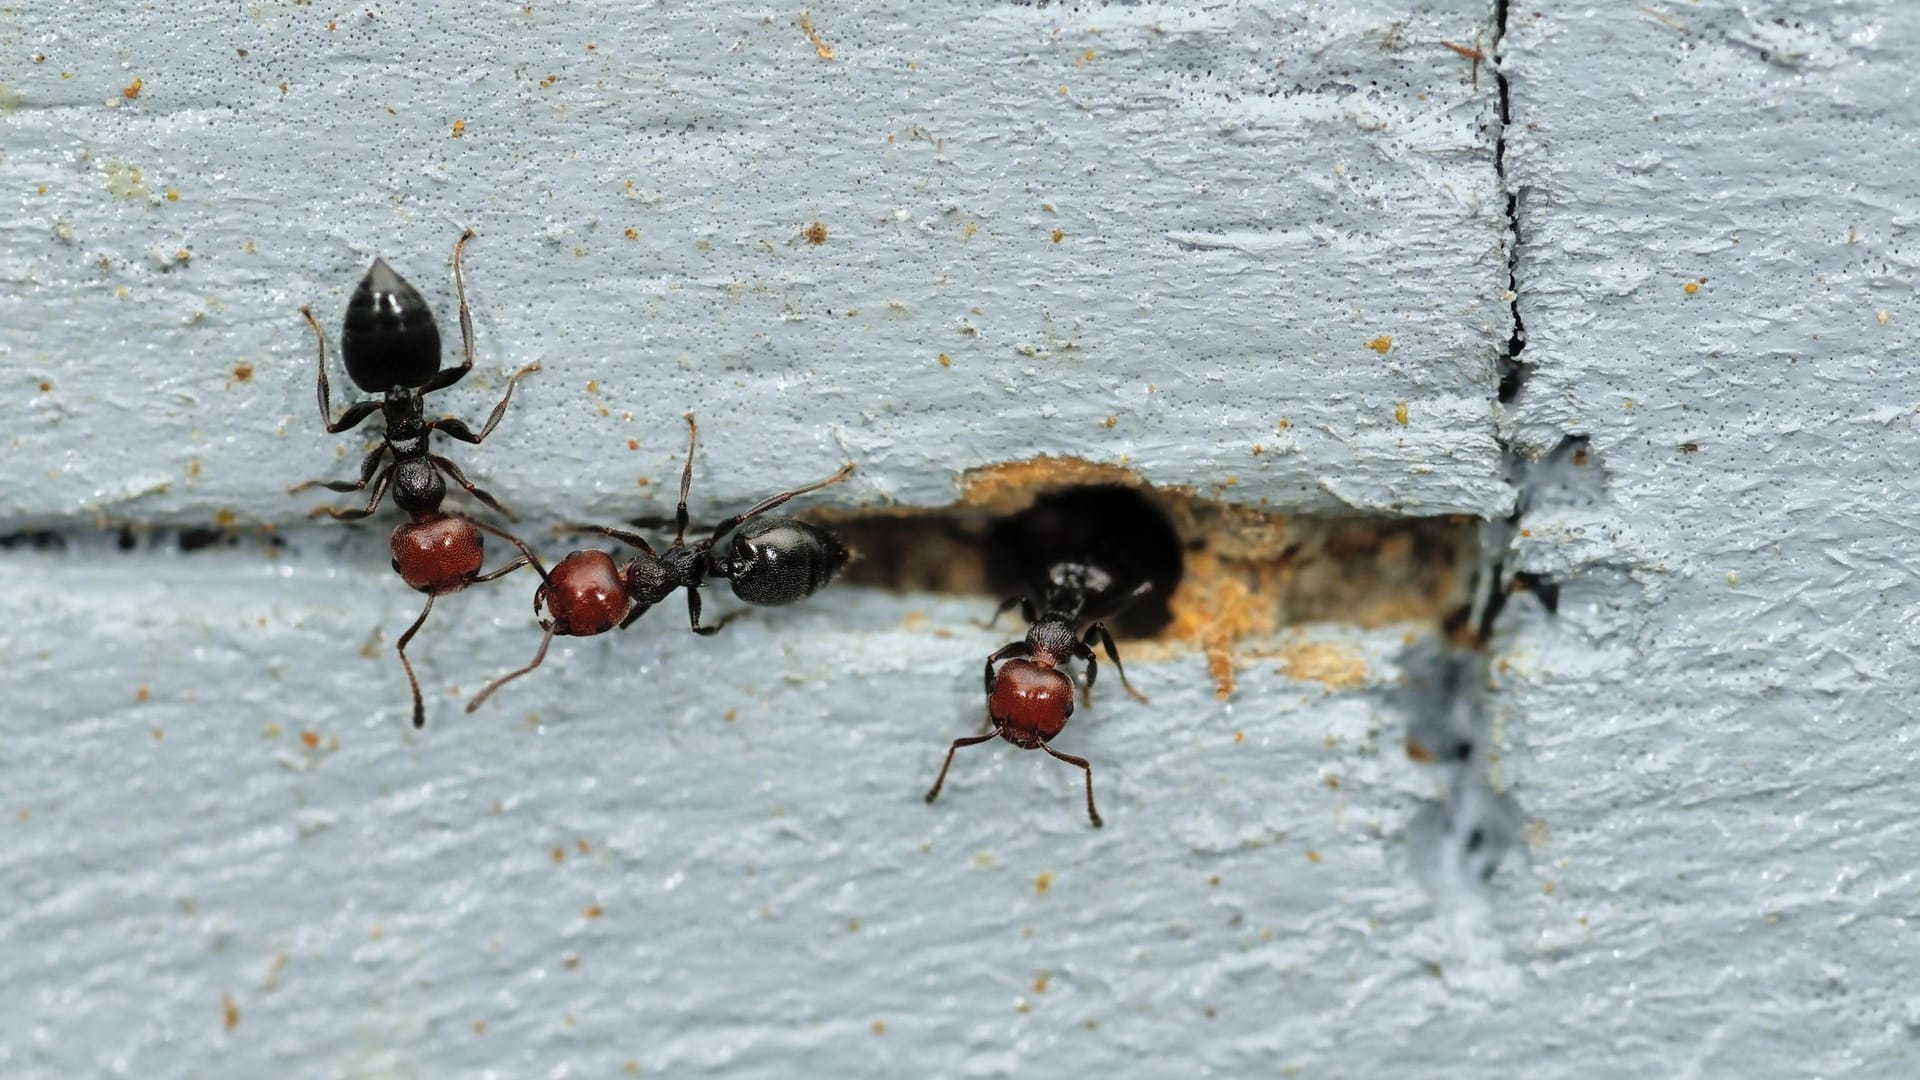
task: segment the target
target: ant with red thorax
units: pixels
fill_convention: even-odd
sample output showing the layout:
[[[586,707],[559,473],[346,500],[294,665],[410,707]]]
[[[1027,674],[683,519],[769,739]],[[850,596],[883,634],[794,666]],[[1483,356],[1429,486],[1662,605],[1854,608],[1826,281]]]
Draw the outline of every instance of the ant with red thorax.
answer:
[[[1074,681],[1059,667],[1072,658],[1086,662],[1084,692],[1089,703],[1098,668],[1093,645],[1100,644],[1114,665],[1125,690],[1138,701],[1149,700],[1129,683],[1112,637],[1100,619],[1117,614],[1152,589],[1152,582],[1124,583],[1111,572],[1089,562],[1063,561],[1050,567],[1039,613],[1027,595],[1011,596],[1000,605],[990,623],[1017,605],[1030,626],[1024,639],[1004,645],[985,660],[984,684],[992,730],[981,735],[956,739],[950,747],[938,777],[924,799],[930,804],[938,797],[957,749],[1001,738],[1021,749],[1038,749],[1084,771],[1088,815],[1094,828],[1104,825],[1095,805],[1090,762],[1053,749],[1049,741],[1064,729],[1075,708]],[[1083,637],[1076,631],[1087,626]]]
[[[348,431],[378,411],[386,420],[382,441],[363,459],[359,482],[306,481],[289,489],[293,494],[316,486],[343,493],[374,487],[364,508],[319,507],[314,511],[348,521],[372,516],[391,485],[395,503],[411,517],[395,528],[389,541],[393,568],[409,586],[427,595],[425,609],[398,641],[397,650],[411,685],[413,726],[424,727],[423,695],[405,649],[430,614],[435,599],[475,583],[493,580],[538,560],[522,541],[499,528],[440,508],[446,492],[443,471],[481,502],[511,519],[513,515],[489,494],[473,485],[451,459],[430,453],[429,438],[436,429],[467,443],[480,444],[501,420],[517,382],[540,367],[538,361],[520,368],[508,381],[505,393],[478,434],[457,418],[424,419],[423,396],[459,382],[474,364],[472,325],[461,268],[461,251],[474,234],[469,228],[457,239],[452,257],[464,358],[458,367],[441,368],[441,339],[430,308],[421,295],[383,260],[376,259],[349,300],[341,335],[342,358],[352,380],[362,391],[383,397],[355,402],[335,421],[331,410],[324,335],[309,306],[299,308],[319,343],[317,394],[322,423],[330,434]],[[518,547],[522,555],[497,569],[481,575],[485,531]]]
[[[599,549],[575,550],[546,572],[535,559],[533,565],[543,580],[535,595],[535,612],[545,634],[531,662],[487,685],[466,707],[470,714],[505,684],[541,666],[554,636],[594,636],[616,628],[625,629],[677,589],[685,588],[691,629],[702,636],[717,633],[733,616],[703,627],[700,589],[708,578],[728,579],[736,597],[753,605],[773,606],[796,602],[824,588],[848,559],[848,553],[831,531],[790,517],[762,515],[794,498],[838,482],[855,471],[851,462],[825,480],[773,495],[718,524],[707,537],[688,544],[685,539],[690,520],[687,505],[698,429],[693,415],[688,413],[689,441],[675,515],[676,535],[666,551],[657,553],[646,539],[633,532],[601,526],[585,526],[642,552],[619,569],[611,553]],[[730,532],[731,537],[722,554],[714,550]]]

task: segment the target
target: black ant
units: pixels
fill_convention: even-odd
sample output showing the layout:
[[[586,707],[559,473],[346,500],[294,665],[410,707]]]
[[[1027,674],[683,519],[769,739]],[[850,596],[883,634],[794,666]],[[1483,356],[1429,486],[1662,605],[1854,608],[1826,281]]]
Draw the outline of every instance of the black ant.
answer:
[[[646,539],[633,532],[601,526],[586,526],[642,552],[620,569],[610,552],[598,549],[573,551],[547,572],[534,562],[543,579],[535,595],[535,614],[546,633],[531,662],[489,684],[466,705],[471,713],[501,687],[541,665],[554,636],[590,636],[629,626],[677,589],[685,588],[691,629],[702,636],[717,633],[733,616],[703,627],[700,589],[708,578],[728,579],[736,597],[753,605],[773,606],[796,602],[824,588],[848,559],[848,551],[829,530],[790,517],[762,515],[794,498],[838,482],[855,471],[851,462],[827,479],[773,495],[716,525],[709,536],[690,544],[684,542],[690,519],[687,508],[697,431],[694,415],[688,413],[689,441],[675,515],[676,536],[664,553],[657,553]],[[720,553],[714,550],[731,532],[731,540]]]
[[[511,518],[511,514],[490,495],[474,486],[451,460],[429,453],[429,436],[435,429],[473,445],[481,442],[501,420],[517,381],[540,368],[538,362],[524,366],[509,379],[506,393],[477,435],[457,418],[423,419],[423,395],[457,383],[473,366],[472,328],[461,269],[461,252],[474,231],[465,230],[455,244],[452,258],[465,360],[459,367],[440,369],[440,336],[430,308],[417,291],[382,260],[376,259],[349,301],[341,336],[342,357],[354,384],[383,398],[356,402],[335,422],[331,412],[324,335],[309,306],[299,308],[319,343],[318,403],[323,424],[331,434],[351,429],[378,410],[386,422],[383,441],[364,458],[358,483],[309,481],[290,488],[295,493],[316,486],[343,492],[375,487],[364,509],[317,508],[339,519],[356,520],[373,514],[390,485],[395,488],[394,501],[411,519],[395,528],[390,540],[392,567],[409,586],[427,595],[425,609],[398,641],[397,650],[411,685],[413,726],[424,727],[423,695],[405,649],[431,612],[435,598],[476,583],[493,580],[538,560],[522,541],[497,527],[440,509],[446,492],[443,471],[483,503]],[[522,554],[496,570],[482,574],[484,531],[511,542]],[[394,461],[379,468],[388,453]]]
[[[1115,616],[1154,589],[1152,581],[1137,581],[1088,560],[1061,560],[1048,568],[1039,612],[1027,594],[1011,596],[998,607],[988,625],[1017,605],[1030,625],[1024,640],[1010,643],[988,656],[983,673],[991,732],[957,739],[952,743],[936,781],[924,798],[930,804],[938,797],[957,749],[1001,738],[1021,749],[1038,749],[1085,772],[1087,811],[1093,827],[1104,826],[1095,805],[1091,767],[1087,759],[1058,752],[1048,744],[1065,726],[1074,709],[1074,684],[1059,666],[1076,657],[1086,663],[1084,690],[1089,701],[1098,670],[1093,644],[1099,643],[1114,665],[1127,692],[1142,703],[1148,700],[1129,683],[1112,637],[1100,619]],[[1084,637],[1076,631],[1086,625]]]

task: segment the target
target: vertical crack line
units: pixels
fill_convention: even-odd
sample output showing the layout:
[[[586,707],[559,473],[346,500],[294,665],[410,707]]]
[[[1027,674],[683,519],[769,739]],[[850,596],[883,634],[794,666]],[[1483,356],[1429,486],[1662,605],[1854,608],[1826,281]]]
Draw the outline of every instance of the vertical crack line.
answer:
[[[1504,48],[1508,22],[1508,0],[1494,0],[1493,68],[1498,95],[1499,125],[1495,135],[1494,164],[1498,181],[1506,196],[1507,233],[1508,297],[1512,327],[1505,351],[1500,359],[1501,373],[1499,401],[1511,404],[1517,397],[1525,378],[1525,367],[1519,358],[1526,345],[1526,334],[1518,300],[1520,286],[1517,275],[1521,241],[1518,193],[1508,174],[1507,155],[1512,119],[1511,83],[1504,62]]]

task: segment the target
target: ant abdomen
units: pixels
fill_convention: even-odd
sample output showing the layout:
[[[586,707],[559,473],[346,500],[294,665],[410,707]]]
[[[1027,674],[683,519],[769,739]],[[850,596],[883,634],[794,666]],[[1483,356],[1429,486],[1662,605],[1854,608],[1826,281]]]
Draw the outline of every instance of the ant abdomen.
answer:
[[[736,596],[749,604],[775,606],[800,601],[825,587],[848,560],[848,553],[837,537],[822,527],[792,518],[756,517],[742,523],[732,533],[726,554],[713,560],[713,572],[729,581]]]
[[[438,593],[454,591],[473,581],[478,574],[484,558],[483,537],[472,521],[457,515],[431,513],[401,524],[394,529],[390,541],[393,568],[411,588],[421,592]]]
[[[384,393],[397,387],[417,387],[426,384],[440,368],[441,340],[429,306],[419,292],[381,259],[376,259],[352,296],[347,307],[341,337],[343,360],[353,381],[367,393]]]

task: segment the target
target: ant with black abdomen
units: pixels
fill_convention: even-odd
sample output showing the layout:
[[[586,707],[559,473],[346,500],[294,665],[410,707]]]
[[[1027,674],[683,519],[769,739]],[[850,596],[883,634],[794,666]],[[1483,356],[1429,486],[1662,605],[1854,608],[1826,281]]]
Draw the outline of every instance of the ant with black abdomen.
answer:
[[[356,401],[336,422],[331,411],[324,335],[309,306],[299,308],[319,343],[317,393],[322,422],[329,433],[347,432],[378,410],[386,419],[382,442],[364,458],[358,483],[309,481],[291,487],[291,494],[317,486],[343,492],[375,487],[364,509],[316,508],[338,519],[355,520],[372,515],[391,485],[395,502],[410,518],[395,528],[389,541],[393,568],[409,586],[427,595],[425,609],[398,641],[397,650],[411,685],[413,727],[424,727],[423,699],[406,647],[424,623],[438,597],[539,562],[524,542],[497,527],[441,508],[446,491],[442,471],[480,501],[511,519],[511,512],[469,481],[452,460],[430,453],[429,440],[434,429],[471,444],[480,444],[501,420],[516,383],[541,367],[537,362],[522,367],[509,379],[506,392],[478,434],[456,417],[424,420],[423,395],[451,386],[473,368],[472,326],[461,270],[461,250],[474,233],[466,229],[454,245],[453,261],[464,361],[459,367],[440,368],[440,336],[430,308],[420,294],[382,260],[376,259],[349,301],[341,335],[341,356],[354,383],[365,392],[383,395],[381,399]],[[512,543],[522,555],[489,573],[479,573],[484,557],[484,531]],[[390,454],[394,459],[381,470],[381,461]]]
[[[855,471],[852,462],[822,481],[778,493],[719,523],[708,537],[689,544],[685,539],[690,520],[687,505],[697,433],[694,415],[688,413],[689,441],[675,515],[676,536],[664,552],[658,552],[638,533],[602,526],[588,527],[640,551],[622,570],[609,552],[599,549],[575,550],[547,572],[534,562],[543,579],[535,595],[535,613],[546,634],[530,663],[488,684],[466,707],[472,713],[503,685],[541,666],[554,636],[592,636],[629,626],[676,590],[685,588],[692,632],[703,635],[716,634],[733,616],[703,627],[700,589],[708,578],[726,578],[737,598],[762,607],[798,602],[825,587],[848,559],[848,552],[829,530],[791,517],[763,515],[793,498],[838,482]],[[713,550],[732,533],[723,553]]]

